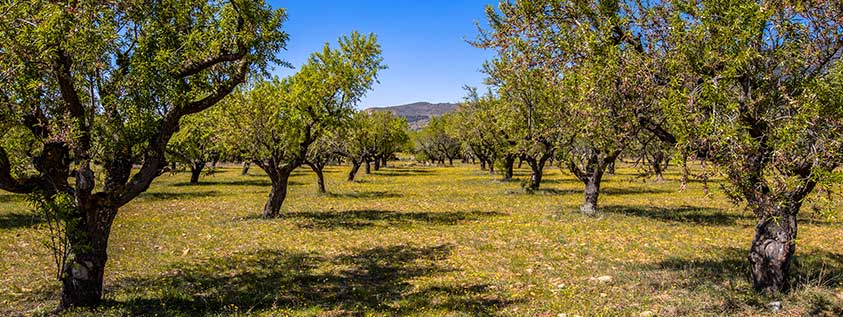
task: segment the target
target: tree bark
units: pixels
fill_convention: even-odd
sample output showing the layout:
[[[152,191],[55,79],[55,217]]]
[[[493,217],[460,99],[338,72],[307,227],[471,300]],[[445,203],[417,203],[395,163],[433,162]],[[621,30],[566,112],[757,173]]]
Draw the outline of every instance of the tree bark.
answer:
[[[615,175],[615,162],[613,161],[608,164],[607,169],[608,174],[613,175]]]
[[[748,258],[751,268],[751,274],[754,288],[758,291],[771,295],[790,290],[789,277],[790,267],[796,250],[797,226],[797,215],[801,207],[804,196],[812,190],[805,190],[799,193],[790,193],[783,195],[785,200],[763,204],[756,208],[755,213],[758,218],[755,235],[751,245]],[[812,183],[809,188],[813,188]]]
[[[66,264],[63,268],[61,277],[62,287],[61,299],[59,309],[74,307],[95,307],[100,301],[102,297],[104,271],[108,260],[107,247],[110,229],[117,212],[116,208],[101,207],[94,207],[90,210],[77,210],[77,216],[73,217],[75,221],[67,222],[67,231],[70,251],[70,255]]]
[[[454,166],[453,162],[453,158],[450,157],[448,158],[449,162],[449,166],[453,167]]]
[[[288,180],[293,168],[280,168],[277,172],[275,176],[270,176],[272,183],[267,203],[265,205],[262,215],[264,219],[277,218],[287,194]]]
[[[584,203],[579,210],[584,214],[588,216],[594,216],[597,214],[598,198],[600,189],[600,185],[602,177],[602,172],[598,173],[595,173],[595,175],[588,177],[584,180],[585,187],[584,194]]]
[[[381,166],[380,167],[381,160],[380,162],[380,158],[375,158],[374,161],[374,169],[375,171],[379,171]]]
[[[249,174],[248,173],[250,167],[250,163],[248,162],[243,162],[242,166],[241,175],[241,176],[245,176]]]
[[[656,182],[664,182],[663,173],[663,168],[662,166],[664,162],[665,157],[663,152],[659,151],[653,154],[653,158],[651,162],[651,167],[656,178]]]
[[[385,155],[381,157],[382,162],[381,163],[381,167],[383,168],[387,168],[388,156],[389,155]]]
[[[585,186],[584,193],[584,202],[580,209],[581,213],[587,216],[596,216],[598,212],[598,200],[602,178],[609,165],[615,161],[620,152],[611,153],[602,159],[597,154],[592,154],[585,163],[584,169],[579,168],[576,163],[572,161],[567,161],[568,168],[579,180],[583,182]]]
[[[347,181],[352,182],[350,181],[354,181],[355,178],[358,171],[360,167],[361,163],[359,162],[352,161],[352,167],[348,175]]]
[[[191,173],[190,184],[198,184],[199,182],[199,178],[203,169],[204,169],[206,163],[204,162],[198,162],[200,163],[195,163],[191,165]]]
[[[488,169],[489,175],[494,175],[495,171],[494,167],[495,165],[495,161],[490,159],[488,162]]]
[[[513,178],[513,170],[515,158],[514,156],[506,156],[504,159],[504,174],[503,181],[511,181]]]
[[[486,167],[486,161],[484,159],[480,159],[480,169],[484,171],[487,170]]]
[[[535,190],[539,189],[543,175],[543,168],[546,162],[546,158],[541,158],[537,160],[532,159],[528,159],[527,162],[531,169],[530,188],[531,190]]]
[[[370,161],[367,160],[365,164],[365,174],[371,174],[371,168]]]
[[[324,178],[323,169],[325,167],[318,165],[320,164],[309,164],[314,173],[316,174],[317,178],[318,192],[323,194],[326,193],[325,182]]]

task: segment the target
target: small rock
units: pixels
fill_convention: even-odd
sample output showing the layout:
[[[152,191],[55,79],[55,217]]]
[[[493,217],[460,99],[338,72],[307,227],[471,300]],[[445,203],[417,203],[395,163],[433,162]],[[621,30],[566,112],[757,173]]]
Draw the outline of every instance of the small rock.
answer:
[[[562,283],[559,284],[555,286],[560,289],[565,288],[566,285]]]
[[[568,314],[564,313],[560,313],[556,316],[559,317],[568,317]]]
[[[639,317],[650,317],[655,315],[655,313],[649,310],[647,310],[640,313],[639,312]]]
[[[525,272],[529,273],[533,273],[533,269],[531,268],[529,268],[525,270],[527,271]]]
[[[775,301],[768,303],[767,307],[768,306],[772,311],[777,311],[781,310],[782,306],[782,302],[780,301]]]
[[[598,282],[607,283],[612,282],[613,278],[612,276],[608,276],[608,275],[606,276],[592,277],[588,280]]]

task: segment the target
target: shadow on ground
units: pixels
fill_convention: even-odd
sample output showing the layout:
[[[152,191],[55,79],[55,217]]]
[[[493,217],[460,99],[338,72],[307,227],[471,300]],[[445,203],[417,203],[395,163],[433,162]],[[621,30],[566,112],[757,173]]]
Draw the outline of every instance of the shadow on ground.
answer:
[[[600,194],[603,195],[615,196],[624,195],[651,194],[655,194],[672,193],[673,191],[655,188],[639,187],[634,187],[632,188],[607,188],[601,189]],[[509,194],[528,194],[551,195],[584,195],[584,189],[580,188],[572,189],[545,188],[547,187],[534,190],[530,193],[528,193],[523,190],[510,190],[506,192]]]
[[[605,213],[620,214],[630,216],[643,217],[665,222],[676,223],[689,223],[705,225],[728,226],[738,225],[739,220],[745,226],[751,226],[752,220],[754,219],[751,215],[730,213],[721,209],[689,206],[662,208],[664,207],[637,206],[613,205],[609,206],[600,207],[600,211]]]
[[[0,215],[0,229],[9,229],[26,228],[31,227],[40,223],[44,221],[43,218],[37,216],[33,211],[29,213],[16,213],[4,214]]]
[[[172,200],[185,199],[207,197],[219,196],[220,192],[213,190],[208,191],[201,191],[179,192],[145,192],[140,195],[138,199],[147,200]]]
[[[740,248],[712,249],[704,253],[716,254],[713,258],[701,259],[672,257],[663,261],[634,268],[637,271],[645,272],[642,287],[649,287],[655,294],[680,289],[696,293],[706,293],[714,295],[717,300],[711,304],[720,307],[712,308],[727,314],[736,314],[745,305],[764,309],[772,299],[753,291],[750,280],[751,275],[747,258],[748,251]],[[801,252],[797,249],[797,253],[791,268],[790,277],[791,292],[797,292],[805,289],[816,288],[827,290],[843,288],[843,254],[832,253],[823,251]],[[821,296],[811,295],[797,295],[808,298],[790,300],[808,300],[812,316],[843,316],[843,301],[835,303]]]
[[[397,193],[384,191],[358,191],[360,192],[340,193],[328,193],[327,195],[331,197],[340,198],[366,199],[381,198],[392,198],[401,197],[401,195]]]
[[[382,169],[378,171],[373,171],[373,174],[383,176],[403,176],[424,175],[428,175],[436,173],[434,170],[424,169],[397,168],[388,168],[386,169]]]
[[[171,186],[178,187],[190,187],[213,186],[246,186],[271,187],[271,181],[265,177],[258,179],[250,179],[231,181],[206,181],[200,180],[200,182],[196,184],[192,184],[188,182],[181,182],[172,184]],[[294,186],[303,185],[303,183],[291,181],[288,181],[288,186]]]
[[[504,213],[479,211],[431,212],[402,212],[383,210],[353,210],[349,211],[298,212],[284,213],[279,217],[299,221],[298,225],[303,228],[328,230],[340,228],[347,229],[361,229],[381,224],[385,226],[396,226],[412,224],[437,225],[455,225],[465,221],[479,220],[487,217],[502,216]]]
[[[25,194],[0,194],[0,203],[25,202],[27,197]]]
[[[177,265],[164,276],[122,280],[117,283],[117,292],[129,294],[130,298],[124,301],[113,301],[108,304],[119,310],[127,310],[130,315],[201,316],[217,313],[304,310],[328,316],[361,316],[372,313],[399,316],[429,312],[451,314],[457,313],[470,316],[493,316],[502,307],[508,304],[500,295],[494,293],[484,284],[440,285],[417,287],[411,284],[413,280],[455,270],[440,264],[449,256],[452,247],[448,245],[418,247],[403,245],[356,250],[348,254],[326,257],[311,253],[294,253],[276,250],[266,250],[211,259],[204,262]]]

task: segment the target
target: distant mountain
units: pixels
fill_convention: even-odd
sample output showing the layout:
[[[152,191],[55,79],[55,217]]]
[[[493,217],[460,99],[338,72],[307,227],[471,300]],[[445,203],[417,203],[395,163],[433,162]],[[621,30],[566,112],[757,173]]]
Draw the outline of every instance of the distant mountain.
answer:
[[[454,103],[439,103],[417,102],[415,103],[386,107],[376,107],[365,109],[365,110],[370,112],[375,111],[388,111],[393,113],[394,115],[406,118],[411,130],[418,130],[425,126],[432,116],[440,116],[447,113],[456,111],[459,105]]]

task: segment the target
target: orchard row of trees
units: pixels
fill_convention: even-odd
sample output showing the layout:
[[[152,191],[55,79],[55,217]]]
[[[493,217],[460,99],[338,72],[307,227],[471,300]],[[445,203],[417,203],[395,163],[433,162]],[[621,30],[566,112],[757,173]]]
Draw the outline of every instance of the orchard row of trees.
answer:
[[[755,288],[771,294],[788,289],[788,272],[796,248],[797,216],[806,197],[818,187],[827,190],[841,179],[834,171],[843,161],[843,4],[838,1],[675,0],[667,1],[613,0],[575,1],[557,0],[520,0],[487,7],[488,26],[472,44],[498,53],[484,66],[490,91],[480,94],[472,89],[461,111],[451,118],[436,119],[420,137],[417,148],[441,163],[459,152],[460,145],[487,166],[500,161],[508,179],[514,159],[521,159],[532,168],[530,188],[539,188],[544,167],[552,160],[569,171],[584,184],[585,200],[581,212],[595,215],[602,177],[622,153],[648,161],[653,169],[661,169],[671,151],[681,164],[694,157],[716,165],[727,178],[726,192],[737,202],[743,202],[757,216],[756,232],[748,254]],[[454,120],[453,131],[447,133],[448,120]]]
[[[263,218],[277,217],[287,194],[288,178],[295,169],[307,165],[316,173],[319,192],[326,193],[323,169],[328,163],[346,160],[353,164],[348,180],[353,180],[361,164],[366,164],[368,173],[370,163],[374,162],[376,170],[406,142],[406,121],[387,112],[360,112],[353,109],[377,79],[378,72],[383,69],[380,47],[374,35],[365,36],[355,32],[340,39],[336,49],[326,44],[321,52],[314,53],[296,73],[289,77],[250,81],[200,117],[184,118],[182,127],[168,147],[168,152],[174,160],[191,167],[191,182],[196,182],[206,163],[222,159],[256,165],[266,173],[272,183],[268,200],[263,211]]]
[[[443,164],[469,154],[491,169],[498,163],[508,179],[516,159],[527,163],[533,172],[528,187],[538,189],[547,163],[556,162],[581,180],[585,189],[584,214],[595,215],[602,176],[620,155],[646,149],[646,160],[661,163],[672,150],[681,163],[692,157],[713,163],[728,177],[727,193],[753,211],[758,221],[749,256],[755,288],[770,293],[786,290],[797,233],[796,217],[807,195],[819,188],[826,190],[841,179],[834,172],[843,159],[843,5],[837,1],[678,0],[662,1],[620,0],[521,0],[487,8],[489,25],[472,44],[498,53],[484,66],[490,89],[482,94],[472,89],[460,113],[431,120],[428,128],[414,135],[417,156]],[[0,189],[30,195],[37,208],[56,217],[67,235],[60,251],[61,307],[97,305],[101,299],[110,227],[120,208],[146,190],[173,160],[188,164],[197,177],[207,163],[222,159],[248,162],[264,170],[272,184],[263,216],[276,217],[287,194],[287,180],[294,169],[307,164],[319,175],[326,163],[342,159],[351,163],[350,181],[362,165],[379,167],[407,141],[406,122],[383,113],[359,113],[353,110],[384,68],[376,37],[354,33],[314,54],[291,77],[268,78],[270,65],[287,65],[279,56],[289,37],[281,28],[287,14],[258,0],[203,1],[175,0],[171,1],[72,2],[38,1],[0,4]]]
[[[290,66],[277,55],[284,49],[289,36],[281,29],[287,15],[284,9],[273,9],[261,0],[201,1],[166,1],[77,2],[31,1],[24,5],[13,2],[0,4],[0,142],[0,190],[29,195],[34,206],[62,236],[51,240],[62,286],[60,308],[97,305],[101,301],[108,240],[118,209],[149,188],[151,182],[176,161],[189,166],[195,183],[206,165],[221,160],[238,160],[259,166],[273,182],[263,216],[276,217],[287,193],[287,180],[293,169],[306,164],[318,173],[320,190],[324,191],[322,169],[329,161],[343,158],[356,163],[351,179],[361,163],[381,165],[406,141],[406,122],[387,113],[354,113],[355,106],[377,80],[377,73],[385,68],[375,36],[353,33],[311,55],[295,74],[286,78],[269,78],[268,71],[273,65]]]

